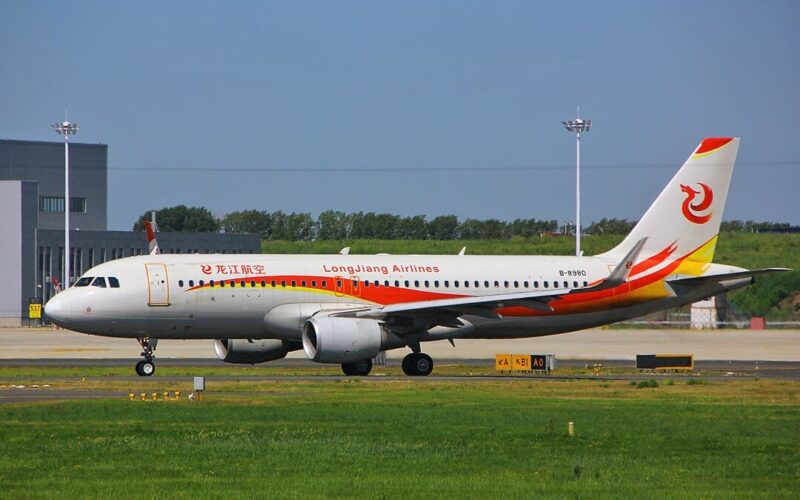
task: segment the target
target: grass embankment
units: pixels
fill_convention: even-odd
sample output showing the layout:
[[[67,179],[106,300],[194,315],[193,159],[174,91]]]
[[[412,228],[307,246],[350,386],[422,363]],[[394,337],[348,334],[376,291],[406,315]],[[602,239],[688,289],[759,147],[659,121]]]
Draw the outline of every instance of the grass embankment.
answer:
[[[795,271],[757,278],[755,285],[732,293],[730,297],[735,307],[744,314],[766,316],[770,319],[800,319],[800,234],[768,234],[731,232],[719,235],[714,261],[750,269],[770,267],[789,267]],[[468,254],[489,255],[569,255],[574,253],[574,238],[546,237],[544,238],[483,241],[455,240],[450,241],[428,240],[373,240],[293,242],[283,241],[262,241],[263,253],[287,253],[324,254],[337,253],[344,247],[350,246],[353,254],[389,253],[394,254],[455,254],[465,245]],[[623,239],[623,235],[587,235],[582,240],[582,247],[586,255],[601,253],[612,248]]]
[[[681,384],[639,389],[627,383],[513,381],[461,383],[353,380],[342,378],[341,382],[291,382],[248,384],[256,392],[238,396],[209,393],[203,403],[109,400],[0,406],[0,498],[44,497],[214,497],[327,498],[331,497],[448,498],[480,498],[541,496],[619,498],[644,497],[791,498],[800,489],[800,383],[763,380],[694,385]],[[567,436],[567,422],[575,422],[576,436]]]

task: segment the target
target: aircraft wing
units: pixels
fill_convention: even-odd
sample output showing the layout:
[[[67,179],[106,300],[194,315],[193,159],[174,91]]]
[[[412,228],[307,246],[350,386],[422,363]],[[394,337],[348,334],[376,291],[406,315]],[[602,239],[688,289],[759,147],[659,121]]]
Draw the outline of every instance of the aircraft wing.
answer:
[[[647,239],[643,238],[627,254],[606,279],[590,287],[571,289],[558,289],[463,297],[425,301],[411,302],[378,306],[361,310],[341,313],[358,317],[382,319],[392,316],[440,316],[439,324],[452,324],[457,323],[456,317],[466,314],[496,319],[500,317],[494,310],[503,307],[520,306],[539,311],[549,312],[553,310],[547,303],[562,296],[593,292],[615,287],[624,283],[628,280],[631,269]]]
[[[568,293],[568,290],[553,291],[526,292],[480,296],[475,296],[401,303],[375,307],[355,312],[355,317],[379,318],[406,313],[433,313],[438,311],[443,312],[475,315],[493,318],[499,318],[498,314],[493,311],[498,308],[517,305],[540,311],[553,311],[547,303],[561,295]]]

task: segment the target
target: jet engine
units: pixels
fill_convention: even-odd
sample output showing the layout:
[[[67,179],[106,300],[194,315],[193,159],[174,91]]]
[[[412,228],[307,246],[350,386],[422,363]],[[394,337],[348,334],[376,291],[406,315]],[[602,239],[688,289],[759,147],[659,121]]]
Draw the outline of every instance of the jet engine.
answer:
[[[247,364],[261,363],[284,358],[288,352],[296,350],[300,348],[300,343],[276,339],[218,339],[214,341],[215,352],[218,358],[228,363]]]
[[[384,343],[384,333],[379,323],[375,320],[325,316],[314,316],[307,320],[304,325],[302,337],[303,348],[308,359],[322,363],[349,363],[372,358],[376,356]]]

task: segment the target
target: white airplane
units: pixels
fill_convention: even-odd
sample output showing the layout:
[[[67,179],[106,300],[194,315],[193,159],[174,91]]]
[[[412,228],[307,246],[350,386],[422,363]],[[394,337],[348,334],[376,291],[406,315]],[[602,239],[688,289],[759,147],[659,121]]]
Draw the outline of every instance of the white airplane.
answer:
[[[135,366],[138,375],[152,375],[155,370],[153,351],[158,339],[213,339],[217,356],[225,362],[254,364],[282,358],[301,347],[310,361],[340,364],[345,375],[368,375],[374,358],[380,351],[408,347],[412,350],[401,362],[406,375],[428,375],[434,366],[431,357],[421,351],[422,342],[466,338],[517,338],[550,335],[608,324],[683,305],[751,284],[757,275],[785,269],[751,270],[711,263],[740,139],[704,138],[624,241],[608,252],[591,257],[565,256],[371,255],[258,255],[151,255],[131,257],[103,263],[87,271],[74,286],[48,301],[44,313],[55,323],[67,329],[102,336],[136,338],[142,346],[144,359]]]

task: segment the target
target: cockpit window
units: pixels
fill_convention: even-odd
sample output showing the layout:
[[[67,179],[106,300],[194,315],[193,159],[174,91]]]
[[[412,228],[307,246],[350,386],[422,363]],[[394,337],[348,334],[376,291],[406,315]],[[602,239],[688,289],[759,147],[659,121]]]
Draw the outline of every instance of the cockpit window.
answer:
[[[109,277],[108,280],[109,284],[111,288],[119,288],[119,282],[117,278],[115,277]]]
[[[104,277],[98,277],[92,282],[92,286],[104,288],[106,287],[106,281]]]
[[[75,284],[74,286],[79,287],[84,287],[89,286],[89,285],[92,281],[95,278],[91,277],[88,277],[84,276],[86,277],[81,277]]]

